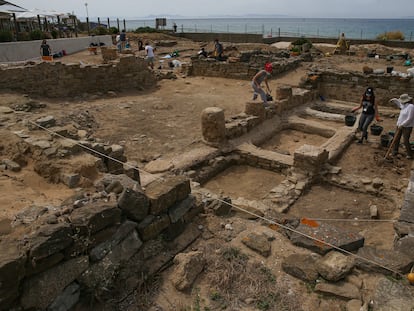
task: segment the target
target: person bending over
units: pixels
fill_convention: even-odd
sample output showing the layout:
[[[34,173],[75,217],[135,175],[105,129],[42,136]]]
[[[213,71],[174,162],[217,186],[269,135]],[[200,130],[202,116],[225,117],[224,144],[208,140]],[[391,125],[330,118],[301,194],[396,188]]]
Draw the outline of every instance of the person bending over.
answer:
[[[260,70],[253,78],[251,82],[252,87],[254,92],[253,95],[253,100],[256,100],[259,93],[264,105],[267,105],[267,95],[265,91],[263,89],[261,85],[264,81],[267,90],[270,95],[271,91],[269,87],[268,80],[271,76],[272,71],[273,69],[271,63],[267,63],[265,66],[265,69]]]

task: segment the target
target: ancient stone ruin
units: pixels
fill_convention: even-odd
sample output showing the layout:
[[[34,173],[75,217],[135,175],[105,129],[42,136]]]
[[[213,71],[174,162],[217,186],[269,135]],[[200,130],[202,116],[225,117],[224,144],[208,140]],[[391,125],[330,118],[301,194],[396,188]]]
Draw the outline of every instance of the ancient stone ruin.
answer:
[[[87,131],[93,129],[93,119],[87,115],[77,116],[77,120],[84,120],[90,126],[77,128],[62,120],[49,116],[26,121],[30,136],[16,130],[15,158],[2,159],[1,170],[17,171],[26,165],[25,160],[31,158],[38,174],[52,182],[65,184],[68,188],[93,188],[94,192],[81,192],[69,198],[60,206],[28,210],[14,220],[26,225],[18,232],[11,230],[0,237],[0,309],[68,310],[77,304],[81,296],[103,299],[109,294],[129,293],[147,278],[159,272],[173,261],[178,266],[174,286],[179,290],[188,290],[205,265],[202,252],[195,251],[178,255],[203,233],[204,229],[191,221],[201,213],[223,217],[235,213],[278,232],[287,237],[291,243],[310,252],[290,255],[281,263],[285,272],[315,286],[315,292],[348,300],[348,311],[361,307],[366,301],[361,293],[363,285],[357,282],[353,270],[372,271],[397,278],[410,271],[414,261],[414,221],[412,171],[406,172],[407,183],[403,186],[391,179],[384,179],[363,169],[358,175],[350,174],[347,169],[351,164],[345,154],[353,152],[356,126],[345,126],[344,119],[369,81],[380,94],[414,93],[413,83],[389,75],[375,76],[315,69],[310,72],[298,89],[284,84],[277,89],[275,100],[267,108],[258,102],[246,102],[244,113],[228,117],[220,107],[206,107],[201,116],[204,147],[161,164],[153,175],[142,177],[134,162],[128,162],[122,146],[94,141]],[[272,60],[277,73],[290,70],[299,61],[250,55],[247,62],[231,63],[195,59],[188,74],[209,76],[215,74],[226,77],[249,77],[254,69],[248,62],[260,64]],[[98,68],[81,68],[56,64],[30,68],[33,72],[31,76],[51,70],[60,72],[63,81],[86,73],[96,83],[102,73],[112,78],[111,72],[116,71],[119,75],[101,85],[102,91],[110,91],[116,83],[123,84],[136,69],[125,74],[125,80],[119,79],[121,68],[140,68],[136,59],[126,57],[119,62],[118,67],[106,65]],[[414,305],[414,295],[404,282],[395,283],[384,277],[374,290],[372,310],[387,310]],[[69,95],[65,87],[38,90],[24,78],[23,71],[13,69],[1,77],[16,90],[47,93],[52,97]],[[384,232],[383,239],[393,239],[394,250],[386,250],[372,243],[367,245],[364,233],[372,239],[376,223],[360,227],[359,220],[392,220],[389,231]],[[272,182],[261,185],[260,195],[247,191],[233,195],[226,192],[225,183],[238,183],[253,176],[258,180],[268,173]],[[266,258],[271,252],[270,240],[251,231],[242,241],[246,246]],[[382,156],[387,150],[374,135],[371,139],[378,166],[385,165]],[[127,85],[137,87],[153,83],[153,78],[144,70]],[[0,110],[2,115],[13,115],[20,109],[39,109],[35,102],[27,101],[26,106]],[[361,207],[350,199],[349,206],[335,206],[335,202],[355,197],[370,203]],[[388,106],[381,110],[383,118],[394,124],[395,110]],[[326,194],[324,201],[308,200],[317,192]],[[395,168],[395,180],[405,173]],[[228,222],[222,230],[232,230]],[[341,219],[340,223],[326,218]],[[90,177],[99,175],[97,182]]]

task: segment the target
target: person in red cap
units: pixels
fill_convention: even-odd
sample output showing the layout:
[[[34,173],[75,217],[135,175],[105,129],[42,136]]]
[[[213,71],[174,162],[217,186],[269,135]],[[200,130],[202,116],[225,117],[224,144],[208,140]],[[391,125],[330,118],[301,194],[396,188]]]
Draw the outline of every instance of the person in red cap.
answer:
[[[253,96],[253,100],[256,100],[259,93],[264,105],[266,106],[268,105],[267,100],[267,95],[266,93],[261,86],[262,82],[264,82],[268,93],[270,95],[271,91],[269,87],[268,80],[271,76],[272,70],[273,70],[272,65],[271,63],[266,63],[265,65],[265,69],[260,70],[253,78],[251,82],[252,87],[254,91]]]

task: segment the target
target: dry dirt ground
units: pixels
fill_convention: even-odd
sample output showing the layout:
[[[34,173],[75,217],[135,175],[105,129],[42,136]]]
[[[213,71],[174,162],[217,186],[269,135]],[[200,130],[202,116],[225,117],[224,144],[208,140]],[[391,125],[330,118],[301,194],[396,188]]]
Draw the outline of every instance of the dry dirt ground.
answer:
[[[47,106],[35,112],[41,116],[52,115],[59,118],[72,113],[85,112],[97,123],[92,136],[109,144],[115,143],[125,146],[127,158],[138,162],[142,170],[149,161],[156,159],[170,159],[201,145],[200,114],[205,107],[216,106],[223,108],[227,117],[243,112],[245,102],[251,99],[252,93],[249,81],[219,78],[197,77],[186,77],[179,68],[174,68],[177,79],[165,79],[158,82],[157,87],[151,90],[118,93],[115,97],[103,95],[80,95],[74,99],[58,99],[36,98]],[[303,282],[283,273],[281,267],[282,259],[293,253],[305,251],[291,245],[285,237],[257,223],[238,218],[224,219],[205,217],[198,222],[218,235],[213,238],[198,241],[192,248],[201,249],[213,255],[219,250],[230,246],[241,249],[250,258],[271,271],[283,289],[279,295],[287,297],[286,310],[296,310],[297,302],[306,310],[341,310],[345,303],[320,298]],[[19,211],[30,206],[57,205],[74,192],[64,186],[48,183],[36,174],[30,162],[20,173],[0,171],[0,234],[12,230],[10,223]],[[212,277],[219,278],[224,275],[206,274],[197,281],[192,292],[182,293],[176,291],[168,280],[173,270],[168,269],[161,276],[153,290],[146,291],[149,299],[166,310],[219,310],[227,306],[227,310],[241,310],[226,303],[225,296],[213,292],[209,285]],[[410,162],[402,158],[396,163],[379,166],[377,161],[386,151],[378,146],[378,141],[373,140],[368,144],[361,146],[353,144],[338,164],[349,174],[365,171],[370,178],[378,177],[395,179],[396,194],[402,196],[403,188],[407,183]],[[336,217],[335,210],[337,206],[347,206],[352,217],[364,217],[358,211],[375,198],[349,193],[334,188],[318,185],[297,202],[297,208],[291,213],[299,217],[304,212],[310,217]],[[279,84],[297,85],[310,66],[315,64],[348,70],[361,71],[364,64],[376,69],[384,69],[391,64],[383,59],[366,58],[366,52],[375,49],[381,54],[405,52],[400,50],[392,50],[379,46],[352,47],[356,52],[355,56],[335,56],[317,58],[312,64],[304,63],[295,70],[272,79],[269,84],[274,91]],[[248,168],[233,168],[233,178],[221,184],[222,190],[213,185],[208,185],[212,190],[228,194],[253,193],[252,199],[259,199],[266,183],[283,180],[280,176],[275,176],[268,172],[250,172]],[[274,235],[275,239],[272,243],[273,255],[265,259],[243,246],[237,233],[248,230]],[[177,50],[181,53],[177,59],[183,63],[190,62],[189,56],[195,54],[201,45],[206,45],[206,50],[212,50],[212,43],[193,42],[179,39],[176,46],[170,47],[157,47],[157,65],[161,65],[162,56]],[[299,143],[315,139],[312,135],[291,132],[275,138],[285,151],[292,152]],[[12,153],[15,140],[9,131],[18,129],[17,124],[10,124],[6,127],[0,127],[0,156],[5,158]],[[392,237],[392,225],[386,223],[377,225],[367,238],[368,242],[380,247],[389,248],[393,240],[382,240],[378,233],[385,232]],[[85,64],[101,63],[101,55],[91,55],[87,50],[76,54],[63,57],[60,61],[66,63],[81,62]],[[9,94],[1,93],[0,106],[8,106],[22,100],[22,94]],[[390,202],[382,212],[391,219],[395,217],[395,204]],[[147,34],[143,36],[145,41],[174,40],[178,39]],[[143,310],[143,298],[137,297],[128,310]],[[229,222],[235,230],[231,239],[223,233],[223,226]],[[392,61],[395,70],[406,71],[402,61]],[[320,45],[319,49],[324,53],[333,51],[334,46]],[[135,51],[136,37],[131,39],[133,49],[137,55],[143,56],[142,52]],[[387,122],[386,130],[393,130],[394,119]],[[361,273],[368,284],[376,278]],[[366,228],[362,224],[353,224],[362,233]],[[263,305],[262,310],[283,310]],[[240,176],[244,176],[249,183],[239,183]],[[249,49],[252,45],[245,44],[238,47]],[[258,310],[254,305],[243,310]],[[211,306],[214,296],[216,304]],[[288,139],[296,134],[296,139]],[[318,206],[323,200],[324,206]],[[210,296],[210,303],[205,299]]]

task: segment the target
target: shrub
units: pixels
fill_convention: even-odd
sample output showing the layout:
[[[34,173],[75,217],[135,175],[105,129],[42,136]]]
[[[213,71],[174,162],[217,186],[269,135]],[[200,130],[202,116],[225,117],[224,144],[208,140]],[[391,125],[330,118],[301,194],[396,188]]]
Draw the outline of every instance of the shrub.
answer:
[[[400,31],[389,31],[391,32],[386,32],[378,35],[377,38],[379,40],[405,40],[405,38],[404,34]]]
[[[31,41],[32,40],[40,40],[45,38],[45,37],[42,31],[38,29],[34,29],[36,30],[31,31],[29,36],[30,36]]]
[[[310,44],[310,47],[312,47],[312,42],[309,40],[305,38],[301,38],[299,39],[298,39],[293,42],[292,43],[293,46],[300,46],[306,43]]]
[[[58,31],[54,29],[51,31],[51,35],[53,39],[56,39],[58,36]]]
[[[159,32],[154,28],[152,28],[147,26],[145,27],[140,27],[138,28],[133,32],[138,33],[152,33]]]
[[[109,33],[112,34],[117,34],[119,31],[120,30],[116,27],[110,27],[109,29]]]
[[[17,35],[17,40],[20,41],[29,41],[31,40],[30,35],[30,33],[26,32],[19,32]]]
[[[107,28],[100,26],[101,27],[96,27],[93,31],[94,34],[97,35],[106,35],[108,32]]]
[[[11,42],[13,40],[13,36],[11,31],[5,30],[0,30],[0,42]]]

